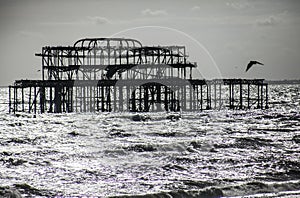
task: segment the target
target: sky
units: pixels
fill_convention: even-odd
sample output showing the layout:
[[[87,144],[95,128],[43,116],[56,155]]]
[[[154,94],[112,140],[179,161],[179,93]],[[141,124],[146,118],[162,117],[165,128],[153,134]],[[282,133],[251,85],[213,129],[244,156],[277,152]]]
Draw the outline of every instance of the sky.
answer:
[[[282,79],[300,79],[300,1],[296,0],[160,0],[76,0],[0,0],[0,85],[11,85],[15,80],[24,79],[41,79],[41,59],[34,54],[41,52],[42,46],[72,46],[78,39],[93,37],[126,37],[139,40],[145,45],[185,45],[191,62],[197,62],[197,69],[203,78],[262,78],[271,80]],[[261,61],[265,66],[255,66],[245,73],[246,65],[251,60]]]

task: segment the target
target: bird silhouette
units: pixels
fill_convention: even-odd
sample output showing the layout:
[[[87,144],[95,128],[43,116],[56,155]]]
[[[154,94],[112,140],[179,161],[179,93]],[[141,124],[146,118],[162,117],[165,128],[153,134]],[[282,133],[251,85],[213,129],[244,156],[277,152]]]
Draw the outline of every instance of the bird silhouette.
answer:
[[[255,64],[264,65],[264,64],[257,61],[250,61],[247,66],[246,71],[246,72]]]

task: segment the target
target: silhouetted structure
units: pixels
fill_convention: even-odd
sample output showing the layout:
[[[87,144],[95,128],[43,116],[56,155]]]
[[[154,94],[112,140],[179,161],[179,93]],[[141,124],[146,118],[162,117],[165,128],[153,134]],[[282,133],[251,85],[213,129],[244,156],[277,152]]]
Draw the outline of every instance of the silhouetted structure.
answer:
[[[126,111],[143,112],[164,110],[165,111],[197,111],[207,109],[217,109],[226,108],[235,109],[268,108],[268,86],[263,79],[217,79],[213,80],[193,79],[193,70],[197,67],[196,63],[192,63],[187,60],[186,48],[182,46],[158,46],[154,47],[144,46],[137,40],[121,38],[89,38],[79,40],[72,46],[47,46],[42,48],[42,52],[36,55],[42,58],[42,80],[17,80],[9,89],[9,111],[14,113],[19,111],[39,113],[50,112],[60,113],[65,112]]]

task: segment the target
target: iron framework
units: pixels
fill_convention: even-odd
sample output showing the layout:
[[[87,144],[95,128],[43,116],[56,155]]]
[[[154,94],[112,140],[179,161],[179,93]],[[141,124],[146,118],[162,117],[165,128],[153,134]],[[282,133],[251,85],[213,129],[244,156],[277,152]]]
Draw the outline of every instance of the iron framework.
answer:
[[[143,46],[138,40],[121,38],[89,38],[79,40],[72,46],[46,46],[42,48],[42,52],[35,55],[42,58],[42,80],[16,80],[13,86],[9,86],[9,112],[29,112],[39,113],[52,112],[56,113],[69,112],[80,112],[131,111],[138,112],[161,111],[200,111],[210,109],[220,109],[224,108],[235,109],[268,108],[268,84],[262,79],[216,79],[212,80],[198,79],[193,79],[193,70],[197,67],[196,63],[189,62],[185,46]]]

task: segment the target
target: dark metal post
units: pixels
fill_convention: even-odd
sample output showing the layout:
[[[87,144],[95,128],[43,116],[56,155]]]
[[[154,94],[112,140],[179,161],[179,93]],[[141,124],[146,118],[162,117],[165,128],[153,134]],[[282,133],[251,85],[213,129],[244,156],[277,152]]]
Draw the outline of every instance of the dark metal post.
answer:
[[[217,89],[216,91],[217,87],[216,83],[217,83],[215,80],[214,85],[214,107],[216,110],[217,106]]]
[[[207,110],[210,109],[210,101],[209,97],[210,93],[209,91],[210,83],[208,83],[207,86],[207,95],[206,93],[207,97],[207,104],[206,108]]]
[[[247,97],[248,101],[248,109],[250,109],[250,83],[248,83],[248,87],[247,91],[248,91]]]
[[[32,90],[31,85],[29,88],[29,100],[28,105],[29,105],[28,109],[28,113],[32,112],[31,111],[31,96],[32,92],[31,94]]]
[[[242,82],[240,82],[240,107],[238,108],[242,109],[243,107],[243,95],[242,91],[243,89]]]
[[[261,109],[263,109],[263,98],[264,100],[263,93],[263,84],[261,84]]]
[[[257,108],[260,108],[260,87],[258,83],[257,88],[257,100],[258,104]]]
[[[203,86],[201,83],[200,88],[200,100],[201,112],[203,109]]]
[[[37,99],[36,86],[34,86],[34,111],[35,115],[37,111]]]
[[[21,91],[22,91],[21,95],[22,93],[22,112],[26,111],[25,110],[24,105],[24,88],[22,87]]]
[[[266,84],[266,102],[265,106],[266,104],[265,108],[268,109],[269,108],[268,103],[268,84]]]
[[[235,107],[234,102],[235,102],[234,95],[235,88],[234,87],[234,83],[233,81],[232,88],[232,109],[236,108]]]
[[[9,113],[11,113],[11,86],[9,86]]]
[[[14,113],[19,110],[17,110],[18,106],[18,100],[17,87],[14,87]]]
[[[231,104],[232,100],[231,102],[232,98],[232,94],[231,81],[229,84],[229,108],[232,109],[232,102]]]

